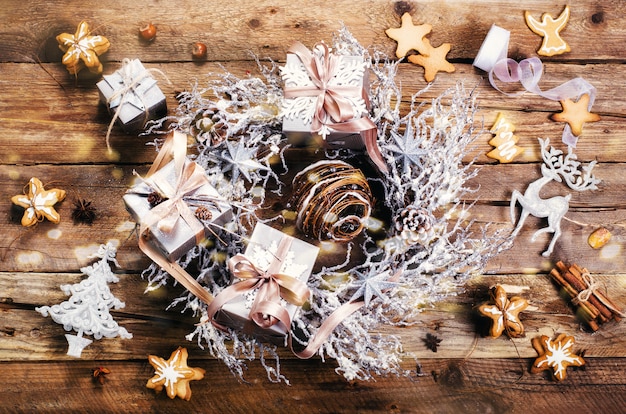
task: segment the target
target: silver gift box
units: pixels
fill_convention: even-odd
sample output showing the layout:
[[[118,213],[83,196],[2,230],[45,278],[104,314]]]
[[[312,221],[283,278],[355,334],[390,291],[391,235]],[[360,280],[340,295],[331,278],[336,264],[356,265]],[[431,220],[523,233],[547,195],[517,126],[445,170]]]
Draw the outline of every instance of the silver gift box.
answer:
[[[113,116],[121,105],[116,122],[128,133],[137,132],[143,130],[147,121],[161,118],[167,114],[166,97],[157,85],[157,81],[149,74],[141,80],[137,78],[147,71],[137,58],[129,62],[122,68],[110,75],[104,75],[102,80],[96,84],[99,91],[101,102],[107,106],[109,113]],[[132,82],[137,79],[138,83],[126,93],[111,99],[114,94],[126,87],[123,72],[121,71],[129,71],[130,76],[127,77],[126,82]]]
[[[257,223],[244,254],[255,266],[266,269],[269,264],[266,259],[273,256],[275,250],[283,237],[289,237],[293,239],[280,272],[298,279],[306,283],[314,267],[319,251],[318,247],[296,238],[290,236],[262,223]],[[265,330],[249,319],[250,306],[255,296],[256,291],[252,291],[245,294],[241,294],[223,305],[215,317],[216,322],[234,329],[256,337],[262,341],[270,342],[280,345],[284,345],[290,327],[285,326],[280,322]],[[280,299],[282,304],[288,312],[290,319],[294,319],[300,307]]]
[[[316,95],[311,97],[299,97],[285,99],[283,103],[283,133],[291,144],[297,146],[307,145],[312,142],[316,142],[328,148],[335,149],[343,148],[359,150],[365,147],[363,140],[359,132],[341,132],[330,129],[330,133],[325,139],[317,133],[311,133],[311,115],[317,99]],[[336,85],[355,86],[361,88],[368,88],[367,68],[365,68],[363,58],[358,56],[338,56],[341,60],[338,71],[354,71],[360,74],[356,83],[353,77],[349,84],[344,80],[348,78],[342,74],[335,75]],[[292,71],[300,70],[301,74],[296,78],[306,79],[307,85],[299,85],[290,78],[285,78],[285,87],[296,86],[308,86],[310,79],[300,59],[292,53],[287,53],[286,58],[286,63],[284,67]],[[367,116],[367,108],[363,100],[356,98],[353,107],[356,113],[361,113],[361,116]]]
[[[191,228],[183,219],[179,218],[175,223],[171,231],[162,231],[156,223],[149,228],[150,243],[154,245],[171,261],[175,261],[197,244],[196,237]],[[233,218],[231,206],[224,198],[220,196],[216,189],[207,182],[183,199],[194,213],[197,208],[202,206],[208,209],[211,214],[210,224],[222,226]],[[141,182],[128,190],[123,199],[128,211],[138,223],[152,208],[147,197],[155,190],[145,182]],[[163,177],[173,186],[175,182],[174,160],[155,172],[151,177],[159,176]],[[211,225],[204,227],[204,237],[211,238],[215,230],[211,230]],[[196,201],[199,199],[208,199],[212,202]],[[186,159],[186,163],[193,162]]]

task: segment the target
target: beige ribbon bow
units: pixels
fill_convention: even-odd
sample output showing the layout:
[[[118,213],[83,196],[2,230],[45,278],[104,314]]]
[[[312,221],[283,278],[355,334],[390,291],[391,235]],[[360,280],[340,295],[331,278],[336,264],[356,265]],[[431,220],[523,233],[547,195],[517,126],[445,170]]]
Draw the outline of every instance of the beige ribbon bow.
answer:
[[[289,330],[291,323],[290,317],[287,311],[280,303],[281,298],[294,305],[301,306],[308,300],[310,293],[305,283],[291,276],[279,273],[282,264],[289,250],[292,241],[292,237],[283,237],[280,242],[274,258],[266,270],[259,269],[244,255],[238,254],[229,259],[228,266],[233,276],[242,280],[223,290],[207,308],[208,319],[213,325],[222,330],[228,329],[215,321],[214,317],[224,304],[241,294],[259,288],[249,314],[250,320],[260,327],[266,329],[280,322]]]
[[[157,248],[147,241],[147,231],[154,224],[165,231],[172,228],[176,220],[181,218],[188,223],[199,242],[204,236],[204,226],[195,216],[183,199],[183,197],[208,182],[203,169],[195,163],[185,163],[186,159],[187,135],[174,131],[167,139],[147,174],[147,180],[151,186],[156,186],[169,199],[153,208],[141,221],[140,230],[139,247],[146,255],[183,285],[188,291],[209,305],[215,298],[206,290],[177,263],[169,261]],[[155,180],[151,176],[173,158],[175,167],[176,181],[174,188],[163,180]]]

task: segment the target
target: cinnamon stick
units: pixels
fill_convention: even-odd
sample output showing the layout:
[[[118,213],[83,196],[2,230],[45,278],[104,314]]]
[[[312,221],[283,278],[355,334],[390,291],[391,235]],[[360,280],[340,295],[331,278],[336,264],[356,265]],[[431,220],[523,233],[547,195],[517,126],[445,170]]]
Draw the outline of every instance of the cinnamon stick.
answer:
[[[573,276],[571,281],[574,288],[580,291],[587,289],[588,287],[582,276],[583,272],[584,273],[588,271],[579,267],[578,265],[574,264],[569,269],[569,274]],[[597,308],[602,315],[607,321],[613,318],[614,315],[612,311],[598,299],[595,295],[597,291],[593,291],[588,300],[593,306]]]
[[[569,295],[571,299],[576,298],[579,292],[572,287],[560,274],[557,269],[552,269],[550,274],[565,291]],[[580,310],[584,313],[587,324],[597,318],[600,312],[594,307],[590,306],[586,303],[581,302],[579,305]]]
[[[622,309],[618,306],[605,295],[597,289],[593,291],[593,295],[595,295],[602,304],[608,304],[604,306],[607,306],[613,315],[613,318],[620,322],[621,318],[617,313],[621,313]],[[581,269],[578,265],[574,264],[573,267],[582,274],[588,270],[585,269]]]
[[[561,273],[562,278],[577,292],[575,296],[579,296],[577,294],[586,289],[586,285],[582,278],[580,273],[574,269],[570,268]],[[603,304],[601,309],[598,305],[599,301],[595,298],[591,300],[592,296],[588,299],[584,304],[597,310],[596,317],[600,318],[602,322],[606,322],[610,319],[612,314],[608,310]],[[584,302],[579,302],[578,305],[582,304]]]
[[[594,287],[587,300],[583,301],[578,300],[574,302],[578,309],[577,315],[583,319],[593,331],[598,331],[600,322],[601,324],[613,319],[617,321],[621,321],[622,310],[600,291]],[[559,285],[560,284],[573,301],[582,292],[589,289],[588,281],[582,276],[589,271],[575,264],[573,264],[569,267],[559,260],[549,274]]]

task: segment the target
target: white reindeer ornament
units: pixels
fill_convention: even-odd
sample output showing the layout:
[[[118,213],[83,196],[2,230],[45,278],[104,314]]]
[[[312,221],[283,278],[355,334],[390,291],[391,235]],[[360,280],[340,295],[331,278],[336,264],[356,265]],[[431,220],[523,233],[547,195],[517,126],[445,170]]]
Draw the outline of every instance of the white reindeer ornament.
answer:
[[[541,254],[547,258],[552,252],[555,244],[561,233],[560,222],[568,210],[571,194],[544,199],[539,196],[541,188],[551,181],[564,182],[572,189],[577,191],[594,190],[600,181],[595,178],[591,172],[597,161],[593,161],[579,170],[580,163],[572,152],[572,148],[568,146],[568,152],[565,156],[563,151],[550,147],[548,151],[549,139],[544,140],[540,139],[541,153],[544,164],[541,165],[542,177],[529,184],[523,195],[517,190],[513,191],[510,204],[511,221],[515,224],[515,208],[517,203],[521,204],[522,210],[517,225],[512,233],[513,237],[517,235],[529,214],[539,218],[547,218],[548,226],[538,230],[533,234],[531,241],[535,241],[537,236],[545,232],[553,232],[553,237],[547,249]]]

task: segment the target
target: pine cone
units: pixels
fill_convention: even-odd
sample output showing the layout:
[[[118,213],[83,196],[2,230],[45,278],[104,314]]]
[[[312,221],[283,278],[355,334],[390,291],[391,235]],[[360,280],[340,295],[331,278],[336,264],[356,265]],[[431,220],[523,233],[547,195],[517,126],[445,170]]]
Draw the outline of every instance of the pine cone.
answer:
[[[203,221],[207,221],[211,220],[212,216],[212,215],[211,211],[207,208],[203,206],[201,206],[197,208],[195,212],[195,216],[199,219]]]
[[[152,191],[147,197],[147,201],[149,204],[151,208],[153,208],[165,201],[167,198],[162,196],[162,195],[155,191]]]
[[[204,143],[209,140],[208,144],[213,146],[218,144],[225,140],[227,133],[227,125],[225,121],[220,118],[218,107],[210,107],[210,108],[198,111],[191,125],[190,130],[191,135],[198,141]]]
[[[435,233],[434,225],[434,219],[430,213],[425,210],[413,206],[409,206],[402,210],[395,221],[395,228],[400,233],[400,237],[409,245],[417,243],[425,245],[431,241]]]

